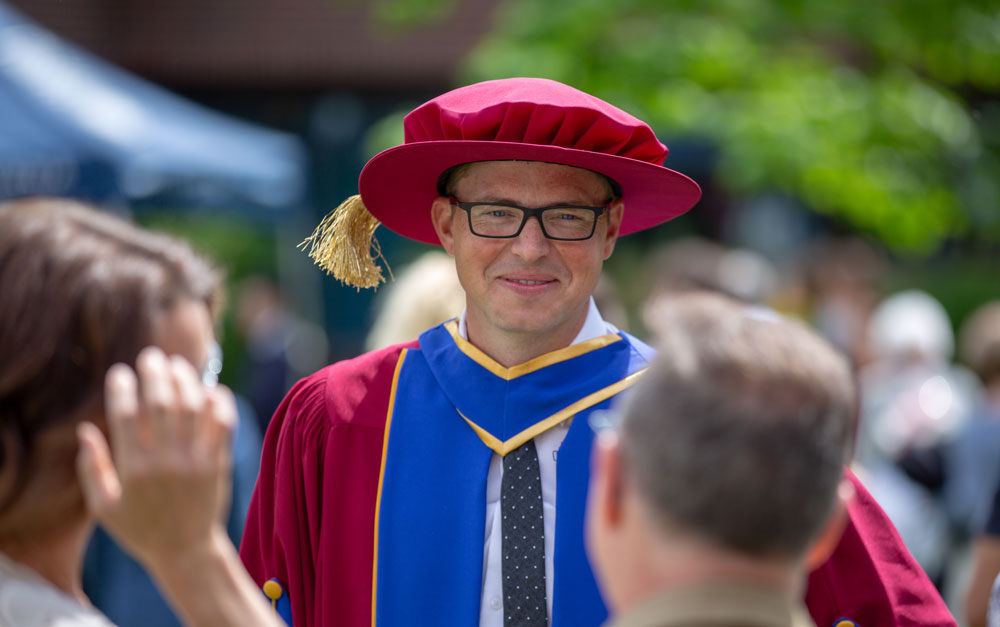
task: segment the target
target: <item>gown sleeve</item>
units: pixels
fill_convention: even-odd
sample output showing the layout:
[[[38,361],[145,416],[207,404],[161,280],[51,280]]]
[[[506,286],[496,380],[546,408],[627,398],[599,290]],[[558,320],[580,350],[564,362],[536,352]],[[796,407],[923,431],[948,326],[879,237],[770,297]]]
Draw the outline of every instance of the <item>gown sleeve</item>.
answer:
[[[805,602],[818,627],[833,627],[842,619],[849,619],[861,627],[954,627],[956,623],[938,592],[906,548],[885,513],[850,470],[845,474],[854,486],[855,497],[848,507],[849,522],[838,545],[829,560],[810,574]]]
[[[352,626],[371,625],[372,580],[375,510],[387,408],[394,370],[402,347],[393,347],[325,368],[295,385],[276,411],[265,436],[258,482],[251,502],[240,551],[241,558],[254,580],[265,590],[286,622],[301,626],[332,624]]]

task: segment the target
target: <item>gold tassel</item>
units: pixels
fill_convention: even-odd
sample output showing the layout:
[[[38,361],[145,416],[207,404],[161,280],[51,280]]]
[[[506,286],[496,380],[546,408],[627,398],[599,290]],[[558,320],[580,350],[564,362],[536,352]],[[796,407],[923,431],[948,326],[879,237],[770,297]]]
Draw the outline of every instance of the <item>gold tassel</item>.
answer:
[[[383,255],[374,233],[380,223],[365,207],[359,195],[350,197],[324,218],[311,235],[297,246],[304,249],[308,245],[308,254],[320,268],[345,284],[357,288],[375,288],[385,280],[381,269],[375,262],[380,258],[394,281],[392,271]]]

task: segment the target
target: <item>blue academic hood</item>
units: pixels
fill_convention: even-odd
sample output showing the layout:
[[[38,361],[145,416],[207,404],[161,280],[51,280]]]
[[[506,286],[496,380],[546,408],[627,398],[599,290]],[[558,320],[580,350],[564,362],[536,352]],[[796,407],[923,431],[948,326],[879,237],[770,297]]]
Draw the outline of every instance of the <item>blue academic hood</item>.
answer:
[[[0,1],[0,199],[39,194],[80,197],[97,202],[132,205],[168,204],[179,207],[249,210],[266,219],[303,205],[305,190],[305,150],[296,136],[263,128],[202,107],[124,71],[58,38]]]

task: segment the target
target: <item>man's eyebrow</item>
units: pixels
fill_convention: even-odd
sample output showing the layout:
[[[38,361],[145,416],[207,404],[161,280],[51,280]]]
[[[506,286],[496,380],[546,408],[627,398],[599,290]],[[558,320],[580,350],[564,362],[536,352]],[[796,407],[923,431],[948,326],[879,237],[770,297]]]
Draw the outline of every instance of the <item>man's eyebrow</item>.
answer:
[[[462,202],[487,203],[502,203],[518,205],[517,202],[510,198],[499,196],[492,196],[489,194],[485,194],[480,196],[474,197],[469,200]]]

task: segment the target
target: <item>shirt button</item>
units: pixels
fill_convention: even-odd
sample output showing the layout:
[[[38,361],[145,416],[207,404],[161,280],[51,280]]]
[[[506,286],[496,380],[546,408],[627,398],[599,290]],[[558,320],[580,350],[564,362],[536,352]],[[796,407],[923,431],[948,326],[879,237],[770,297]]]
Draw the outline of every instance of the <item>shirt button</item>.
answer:
[[[492,610],[500,610],[501,608],[501,602],[499,598],[495,597],[490,600],[489,604]]]

